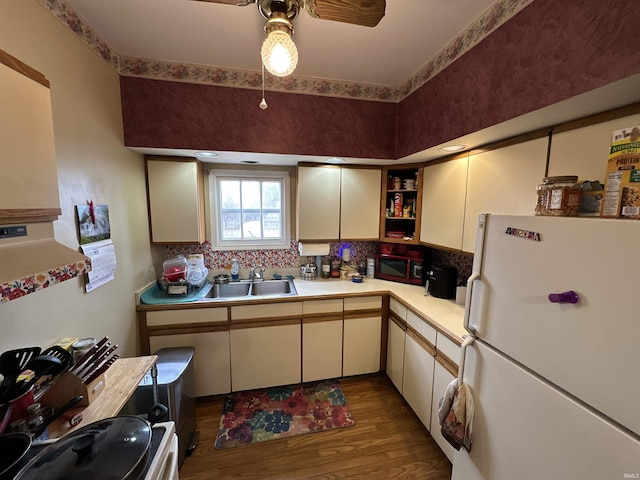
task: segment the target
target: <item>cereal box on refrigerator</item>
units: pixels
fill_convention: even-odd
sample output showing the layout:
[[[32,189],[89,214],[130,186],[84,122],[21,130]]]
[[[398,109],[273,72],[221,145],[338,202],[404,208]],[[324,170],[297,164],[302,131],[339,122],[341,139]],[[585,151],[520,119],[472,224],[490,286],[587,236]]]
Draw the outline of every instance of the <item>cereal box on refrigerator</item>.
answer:
[[[607,173],[605,181],[604,197],[602,205],[601,216],[606,217],[640,218],[640,127],[636,126],[614,131],[609,155]]]

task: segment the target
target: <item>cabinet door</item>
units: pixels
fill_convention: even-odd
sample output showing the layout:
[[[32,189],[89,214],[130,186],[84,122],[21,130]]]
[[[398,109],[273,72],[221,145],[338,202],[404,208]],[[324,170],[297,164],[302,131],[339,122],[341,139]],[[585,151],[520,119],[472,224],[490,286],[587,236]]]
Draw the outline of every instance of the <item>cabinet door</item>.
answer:
[[[381,169],[347,168],[342,168],[341,175],[341,195],[340,238],[348,240],[377,240],[379,235],[381,180]]]
[[[147,170],[148,196],[152,243],[202,243],[205,238],[204,231],[203,190],[201,164],[195,160],[189,161],[161,160],[147,159],[146,166]]]
[[[424,168],[423,179],[422,214],[420,241],[425,243],[457,249],[462,249],[462,244],[465,208],[468,156],[456,159]]]
[[[577,175],[581,181],[589,180],[591,181],[598,180],[604,184],[607,168],[607,163],[613,131],[640,125],[640,114],[629,116],[565,132],[553,134],[551,145],[548,176]]]
[[[441,364],[436,361],[434,368],[433,391],[433,395],[431,419],[431,435],[450,461],[453,462],[455,451],[454,447],[442,436],[437,412],[440,399],[444,394],[448,385],[456,378],[444,368]]]
[[[302,381],[304,382],[342,377],[342,336],[343,324],[342,320],[333,320],[302,324]]]
[[[195,388],[197,397],[227,393],[231,391],[230,371],[229,331],[222,332],[210,332],[157,336],[150,337],[151,353],[161,348],[191,346],[195,348],[194,362]]]
[[[474,155],[470,155],[462,249],[467,252],[474,252],[475,245],[478,215],[484,213],[515,215],[532,215],[536,204],[536,186],[544,176],[545,172],[548,141],[545,137],[527,142]]]
[[[403,393],[403,380],[405,340],[405,331],[398,324],[389,319],[388,326],[387,361],[386,368],[386,372],[399,392]]]
[[[345,318],[344,327],[343,375],[346,376],[377,372],[380,370],[380,354],[381,328],[382,320],[381,316],[370,316],[372,317],[354,318]]]
[[[233,391],[237,391],[274,386],[294,384],[301,382],[301,328],[299,324],[293,325],[280,325],[264,327],[237,329],[231,331],[231,365],[232,387]]]
[[[403,385],[403,396],[416,414],[429,431],[431,427],[431,412],[433,381],[434,358],[430,352],[426,350],[409,331],[405,338],[405,351]]]
[[[341,171],[340,167],[328,166],[320,167],[298,167],[298,213],[297,217],[298,235],[298,240],[339,240],[340,214],[340,177]]]
[[[0,204],[3,210],[24,209],[56,209],[54,220],[58,217],[60,205],[57,176],[52,109],[48,82],[42,77],[43,84],[26,75],[28,67],[22,73],[2,63],[6,61],[19,68],[21,62],[0,51],[0,103],[2,110],[0,117],[0,182]],[[0,221],[0,224],[11,224],[11,216],[5,221]]]

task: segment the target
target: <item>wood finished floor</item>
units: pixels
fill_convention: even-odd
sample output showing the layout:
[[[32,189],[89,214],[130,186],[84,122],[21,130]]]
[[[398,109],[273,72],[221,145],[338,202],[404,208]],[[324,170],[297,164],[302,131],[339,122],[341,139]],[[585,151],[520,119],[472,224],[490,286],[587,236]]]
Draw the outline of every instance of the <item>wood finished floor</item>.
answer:
[[[274,479],[283,480],[306,479],[321,480],[342,479],[408,479],[449,480],[451,476],[451,464],[413,412],[402,398],[385,374],[341,379],[341,385],[357,424],[352,427],[309,434],[216,451],[213,447],[225,396],[217,396],[198,401],[197,412],[200,440],[198,446],[191,456],[187,457],[180,471],[180,480],[231,479],[247,480],[258,479],[263,480]]]

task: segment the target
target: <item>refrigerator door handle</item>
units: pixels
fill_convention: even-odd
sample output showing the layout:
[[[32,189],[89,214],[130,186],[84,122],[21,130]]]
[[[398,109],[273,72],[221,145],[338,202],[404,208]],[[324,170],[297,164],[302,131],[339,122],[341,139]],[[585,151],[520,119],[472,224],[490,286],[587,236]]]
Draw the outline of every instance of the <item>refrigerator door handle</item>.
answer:
[[[474,343],[475,337],[470,335],[465,337],[461,345],[459,364],[458,372],[457,385],[461,386],[463,382],[465,365],[466,351],[469,346]]]
[[[476,328],[470,325],[470,315],[474,285],[475,281],[481,279],[481,275],[483,260],[486,229],[486,225],[489,215],[486,213],[481,213],[478,217],[478,224],[476,236],[476,242],[471,276],[467,279],[467,291],[465,303],[464,319],[463,326],[470,334],[475,335],[476,333]]]
[[[467,288],[465,305],[463,325],[466,331],[470,333],[471,335],[475,335],[475,328],[470,326],[470,317],[471,303],[475,281],[480,279],[480,273],[474,272],[468,279],[467,284]]]

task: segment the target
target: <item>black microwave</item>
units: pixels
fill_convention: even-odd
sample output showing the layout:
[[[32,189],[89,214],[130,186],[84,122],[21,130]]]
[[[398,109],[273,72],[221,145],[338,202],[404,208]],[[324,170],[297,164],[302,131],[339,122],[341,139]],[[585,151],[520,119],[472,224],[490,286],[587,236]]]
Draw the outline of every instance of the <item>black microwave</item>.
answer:
[[[426,279],[424,275],[426,268],[424,259],[415,257],[383,254],[378,254],[376,258],[376,268],[375,277],[381,279],[419,285],[424,285]]]

